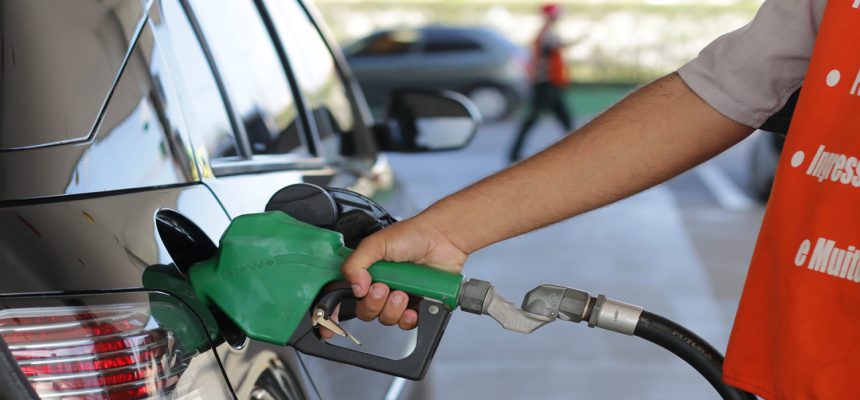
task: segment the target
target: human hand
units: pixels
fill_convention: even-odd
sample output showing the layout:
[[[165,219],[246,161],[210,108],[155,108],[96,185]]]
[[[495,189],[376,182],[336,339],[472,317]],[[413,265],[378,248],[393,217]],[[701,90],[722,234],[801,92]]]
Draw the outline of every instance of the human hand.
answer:
[[[422,214],[415,217],[392,225],[364,239],[355,250],[345,261],[342,268],[343,277],[351,284],[355,296],[360,299],[357,303],[355,312],[357,317],[365,321],[377,319],[384,325],[398,325],[403,329],[413,329],[417,324],[418,315],[415,310],[407,309],[408,296],[405,292],[398,290],[392,291],[387,285],[378,282],[371,284],[371,277],[367,270],[374,263],[381,260],[400,262],[413,262],[456,273],[461,272],[468,255],[454,244],[448,235],[432,223],[430,218]],[[321,329],[321,337],[330,338],[334,333],[326,329]]]

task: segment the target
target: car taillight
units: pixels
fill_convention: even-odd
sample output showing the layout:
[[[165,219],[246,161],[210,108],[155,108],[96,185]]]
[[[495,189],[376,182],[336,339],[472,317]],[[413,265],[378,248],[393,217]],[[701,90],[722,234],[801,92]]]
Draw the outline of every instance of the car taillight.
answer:
[[[189,312],[173,305],[137,302],[124,304],[50,307],[11,308],[0,311],[0,334],[23,372],[42,399],[117,400],[180,397],[177,389],[184,393],[197,393],[196,398],[206,398],[197,384],[177,385],[199,351],[201,329],[188,329],[198,321],[181,317]],[[181,325],[174,328],[160,323],[152,316],[159,313],[171,315],[170,320]],[[225,394],[223,381],[217,393]],[[188,339],[189,331],[198,337]]]

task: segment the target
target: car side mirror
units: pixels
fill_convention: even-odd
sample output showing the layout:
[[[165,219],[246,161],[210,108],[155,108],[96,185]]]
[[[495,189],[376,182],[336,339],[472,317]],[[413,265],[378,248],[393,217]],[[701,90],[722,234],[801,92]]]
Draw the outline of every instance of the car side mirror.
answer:
[[[481,121],[480,115],[473,103],[465,96],[455,92],[446,90],[427,90],[404,89],[393,91],[386,121],[375,124],[374,130],[377,142],[382,151],[421,152],[455,150],[465,147],[473,138]]]

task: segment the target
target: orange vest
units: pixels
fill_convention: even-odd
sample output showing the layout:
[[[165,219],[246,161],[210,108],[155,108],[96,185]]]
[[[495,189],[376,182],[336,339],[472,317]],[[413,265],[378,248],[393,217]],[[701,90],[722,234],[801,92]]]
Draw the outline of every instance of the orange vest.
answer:
[[[781,158],[772,193],[752,260],[730,340],[724,370],[725,382],[770,399],[860,399],[860,35],[860,0],[830,0],[827,5],[798,104]]]
[[[552,35],[548,27],[543,27],[539,33],[532,46],[532,54],[531,73],[533,81],[538,82],[545,79],[556,86],[565,87],[569,84],[563,58],[562,47],[558,44],[554,45],[547,54],[545,53],[546,39],[546,35]]]

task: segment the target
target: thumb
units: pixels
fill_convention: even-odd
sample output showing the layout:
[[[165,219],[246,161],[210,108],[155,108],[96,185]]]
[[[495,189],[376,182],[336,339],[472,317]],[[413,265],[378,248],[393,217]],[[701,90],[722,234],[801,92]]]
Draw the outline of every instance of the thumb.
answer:
[[[351,285],[353,292],[356,297],[361,298],[367,294],[371,281],[371,277],[367,270],[372,264],[382,259],[385,255],[385,248],[384,241],[378,239],[371,235],[360,242],[360,243],[353,253],[348,256],[342,266],[341,271],[344,277]]]

